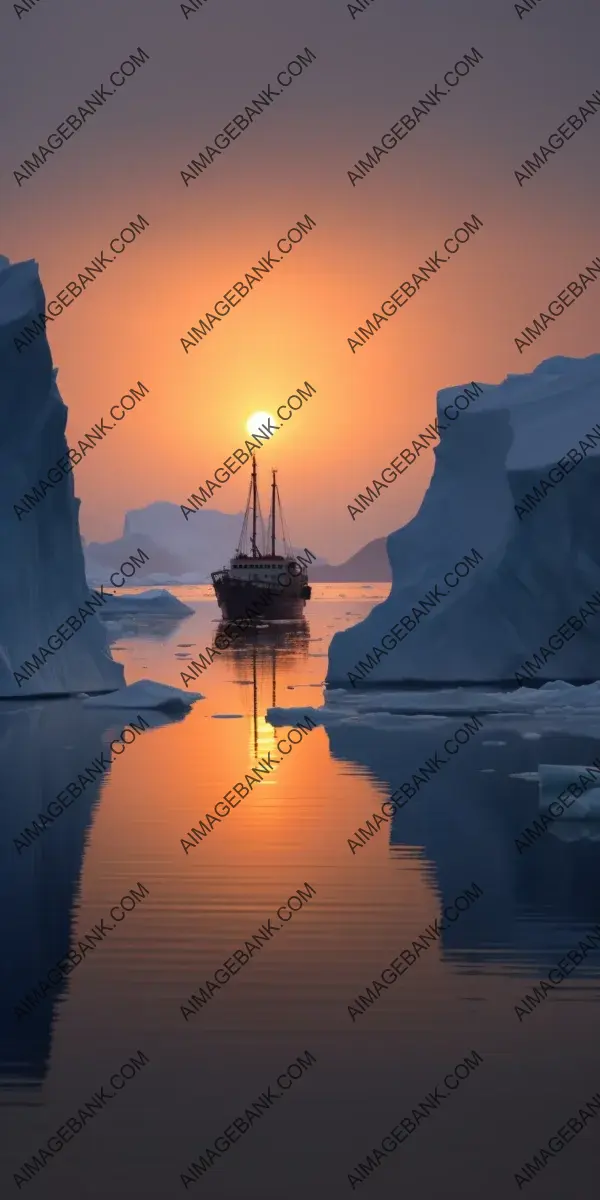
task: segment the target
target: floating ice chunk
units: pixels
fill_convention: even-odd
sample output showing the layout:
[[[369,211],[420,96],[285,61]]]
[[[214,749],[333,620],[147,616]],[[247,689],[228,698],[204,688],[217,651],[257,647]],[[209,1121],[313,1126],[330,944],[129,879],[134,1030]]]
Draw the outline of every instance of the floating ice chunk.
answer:
[[[600,772],[598,768],[576,765],[539,764],[539,780],[540,784],[539,807],[542,812],[548,811],[551,804],[557,802],[565,809],[556,820],[579,820],[600,818],[600,786],[597,786],[600,780]],[[572,793],[568,792],[569,784],[583,793],[579,796],[573,797]],[[565,801],[558,801],[558,796],[565,792],[567,803],[572,800],[568,807],[564,807]]]
[[[125,595],[106,594],[106,603],[102,611],[104,615],[110,617],[136,613],[148,613],[154,616],[181,617],[192,615],[195,610],[181,601],[166,589],[149,589],[137,594]]]
[[[202,694],[186,691],[150,680],[141,680],[111,693],[91,697],[83,701],[84,705],[104,708],[145,709],[156,709],[169,713],[176,713],[189,710],[195,701],[206,698]]]
[[[600,824],[596,821],[590,821],[578,820],[563,824],[557,822],[553,823],[548,829],[549,834],[565,842],[588,841],[600,841]]]
[[[281,708],[275,707],[267,710],[266,717],[267,722],[275,727],[288,726],[293,725],[309,716],[318,724],[323,724],[323,710],[310,707],[302,708],[297,707]]]
[[[427,714],[447,717],[480,714],[494,717],[498,733],[508,729],[518,731],[518,718],[544,725],[544,733],[554,729],[564,730],[567,723],[572,727],[587,730],[591,726],[596,733],[600,720],[600,682],[583,685],[572,685],[559,681],[551,681],[537,689],[524,687],[506,691],[458,687],[421,691],[398,688],[356,690],[325,687],[323,707],[310,714],[324,726],[342,725],[349,720],[372,723],[374,713],[397,714],[399,726],[404,718]],[[280,708],[268,710],[267,719],[272,724],[290,724],[297,719],[297,708]],[[526,733],[536,739],[542,735],[532,730]]]

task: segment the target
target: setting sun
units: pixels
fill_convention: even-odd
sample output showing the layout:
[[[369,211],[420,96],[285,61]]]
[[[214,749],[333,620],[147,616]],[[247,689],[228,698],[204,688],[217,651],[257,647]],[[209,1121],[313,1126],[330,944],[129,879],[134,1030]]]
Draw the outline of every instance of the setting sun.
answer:
[[[275,419],[269,412],[260,411],[252,414],[248,419],[246,423],[246,429],[249,434],[252,435],[270,420],[273,425],[275,423]]]

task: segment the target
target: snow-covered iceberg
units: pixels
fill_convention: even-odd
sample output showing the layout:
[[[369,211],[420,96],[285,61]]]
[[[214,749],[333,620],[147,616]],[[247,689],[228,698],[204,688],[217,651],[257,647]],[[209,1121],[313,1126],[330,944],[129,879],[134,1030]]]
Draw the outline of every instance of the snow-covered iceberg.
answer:
[[[166,589],[150,589],[139,593],[127,595],[119,594],[108,594],[106,602],[100,614],[107,618],[119,617],[125,615],[138,614],[148,614],[154,616],[164,616],[170,618],[182,618],[194,614],[194,609],[184,603]]]
[[[58,462],[68,463],[65,433],[67,411],[58,390],[47,338],[40,329],[39,314],[45,311],[45,298],[35,260],[12,265],[0,255],[0,376],[2,383],[0,413],[0,477],[4,500],[0,508],[0,697],[100,692],[121,687],[124,669],[110,657],[105,630],[87,605],[90,599],[78,524],[79,500],[75,498],[72,472],[63,477]],[[24,348],[18,349],[13,341],[25,326],[34,327],[39,331]],[[55,482],[41,484],[53,469]],[[27,493],[32,501],[22,504]]]
[[[330,648],[327,685],[361,687],[404,682],[493,682],[560,679],[583,683],[600,677],[600,600],[588,603],[600,587],[600,432],[600,354],[583,359],[553,358],[542,363],[529,375],[510,375],[499,385],[485,385],[478,399],[449,420],[445,411],[460,389],[451,387],[438,392],[437,407],[440,435],[431,482],[416,517],[388,537],[387,544],[393,579],[390,596],[357,625],[334,635]],[[480,556],[468,571],[462,569],[457,583],[453,567],[475,552]],[[399,636],[381,640],[395,624]],[[403,480],[394,483],[400,499]]]

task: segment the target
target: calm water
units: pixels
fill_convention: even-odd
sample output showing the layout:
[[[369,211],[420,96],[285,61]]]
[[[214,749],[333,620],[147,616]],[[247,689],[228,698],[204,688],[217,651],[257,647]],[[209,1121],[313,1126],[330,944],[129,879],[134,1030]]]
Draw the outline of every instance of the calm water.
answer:
[[[524,733],[515,725],[490,724],[386,826],[353,856],[347,841],[389,794],[438,748],[463,718],[411,719],[386,729],[363,723],[313,731],[187,856],[179,843],[227,791],[286,733],[265,723],[270,704],[320,706],[330,636],[365,615],[387,586],[316,585],[304,631],[282,626],[222,655],[194,686],[206,695],[183,720],[157,719],[74,804],[19,856],[12,840],[119,732],[135,713],[86,710],[76,701],[0,707],[2,781],[0,862],[2,1174],[7,1196],[17,1192],[13,1175],[139,1049],[151,1062],[20,1190],[81,1200],[158,1200],[184,1193],[180,1175],[307,1049],[317,1060],[188,1191],[217,1200],[290,1200],[351,1195],[348,1173],[473,1049],[484,1058],[480,1066],[356,1189],[378,1196],[497,1198],[518,1194],[514,1175],[600,1087],[598,987],[599,950],[519,1023],[513,1007],[600,918],[599,841],[564,841],[551,834],[520,856],[512,839],[537,815],[538,783],[509,776],[537,770],[538,762],[587,763],[600,752],[597,739]],[[196,613],[178,624],[121,628],[112,652],[126,666],[127,682],[146,677],[178,685],[187,659],[213,639],[218,612],[207,588],[173,589]],[[456,896],[475,881],[484,895],[354,1022],[347,1008]],[[592,1123],[529,1184],[540,1198],[588,1197],[596,1177],[600,1124]],[[138,882],[149,893],[35,1010],[17,1021],[14,1006]],[[179,1007],[306,882],[316,893],[186,1022]]]

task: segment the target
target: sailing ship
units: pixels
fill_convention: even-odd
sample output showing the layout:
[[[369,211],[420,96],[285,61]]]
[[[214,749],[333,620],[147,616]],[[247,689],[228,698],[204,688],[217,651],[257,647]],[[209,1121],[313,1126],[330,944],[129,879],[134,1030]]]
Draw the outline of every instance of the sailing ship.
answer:
[[[275,469],[272,473],[270,516],[262,551],[258,544],[258,525],[264,530],[258,495],[256,458],[253,458],[251,481],[238,547],[228,567],[211,573],[216,598],[224,618],[234,621],[242,617],[263,621],[298,619],[302,617],[305,604],[311,593],[306,570],[293,555],[286,534]],[[280,514],[281,541],[284,549],[284,554],[276,554],[276,511]],[[250,546],[247,544],[251,516]]]

